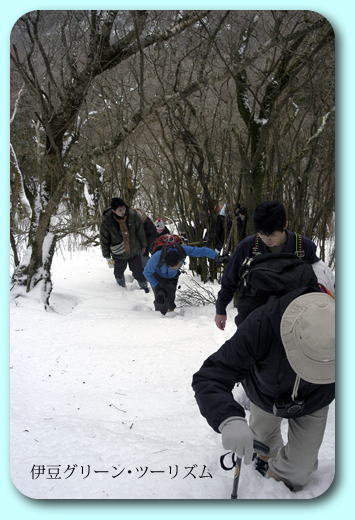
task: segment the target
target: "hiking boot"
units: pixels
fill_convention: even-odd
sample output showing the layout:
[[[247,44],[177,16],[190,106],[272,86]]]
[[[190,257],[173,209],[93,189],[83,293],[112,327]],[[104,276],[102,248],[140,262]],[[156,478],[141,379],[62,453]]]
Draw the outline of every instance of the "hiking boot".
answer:
[[[255,452],[253,456],[254,465],[255,469],[263,476],[265,476],[268,474],[269,468],[268,462],[263,460],[262,460]]]
[[[255,469],[263,476],[269,476],[270,473],[268,461],[276,456],[276,454],[266,456],[257,454],[258,453],[254,453],[253,457],[254,465]]]
[[[140,290],[141,289],[145,291],[145,293],[149,293],[149,290],[147,282],[143,282],[139,283]]]
[[[303,489],[303,486],[297,486],[299,485],[293,486],[284,481],[282,481],[289,490],[294,493]],[[278,482],[280,482],[280,480],[272,473],[270,469],[268,469],[268,477],[271,478],[272,478]]]
[[[119,285],[124,288],[126,287],[125,277],[124,276],[120,278],[118,277],[116,277],[116,280],[118,284]]]

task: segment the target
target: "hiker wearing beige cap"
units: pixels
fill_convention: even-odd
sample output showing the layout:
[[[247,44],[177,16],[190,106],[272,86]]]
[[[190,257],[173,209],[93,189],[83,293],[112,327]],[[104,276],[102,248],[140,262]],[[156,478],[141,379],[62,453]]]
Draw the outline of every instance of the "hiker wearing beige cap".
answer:
[[[301,490],[318,466],[318,453],[323,440],[329,405],[335,397],[335,299],[327,293],[308,288],[302,288],[291,292],[280,298],[272,296],[267,303],[253,311],[238,328],[234,336],[206,360],[198,372],[194,375],[192,384],[201,413],[215,431],[222,434],[223,447],[234,452],[248,464],[254,460],[255,468],[262,474],[283,482],[293,491]],[[236,401],[232,394],[233,387],[240,381],[250,401],[250,416],[248,425],[244,407]],[[261,442],[269,447],[270,455],[253,454],[253,440]],[[285,446],[281,433],[281,421],[288,418],[288,437]]]

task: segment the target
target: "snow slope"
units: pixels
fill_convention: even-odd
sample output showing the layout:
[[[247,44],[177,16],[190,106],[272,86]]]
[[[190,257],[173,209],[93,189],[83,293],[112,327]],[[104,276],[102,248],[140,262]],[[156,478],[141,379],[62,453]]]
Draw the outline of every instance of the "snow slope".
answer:
[[[174,316],[163,316],[153,310],[153,293],[145,294],[127,271],[127,289],[120,288],[115,282],[112,272],[97,250],[59,253],[54,257],[51,311],[45,312],[34,294],[29,298],[23,294],[10,302],[11,394],[11,477],[18,490],[29,498],[48,499],[230,499],[233,475],[220,467],[219,458],[224,453],[220,436],[213,431],[199,412],[191,387],[192,376],[208,355],[218,349],[235,331],[233,307],[228,309],[227,329],[222,333],[214,324],[214,306],[179,308]],[[335,457],[334,438],[335,414],[333,402],[320,455],[319,468],[302,491],[294,495],[281,483],[265,479],[250,466],[242,466],[238,499],[309,499],[323,494],[330,486],[334,477]],[[238,386],[234,394],[242,403],[246,396]],[[184,273],[179,279],[189,285],[189,277]],[[217,294],[220,286],[209,284]]]

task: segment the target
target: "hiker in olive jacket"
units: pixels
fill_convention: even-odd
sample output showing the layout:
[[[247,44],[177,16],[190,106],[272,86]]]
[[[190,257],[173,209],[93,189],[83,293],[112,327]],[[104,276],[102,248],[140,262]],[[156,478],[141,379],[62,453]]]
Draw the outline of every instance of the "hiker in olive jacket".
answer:
[[[123,287],[126,287],[124,273],[128,263],[134,277],[138,282],[141,289],[149,292],[148,285],[144,276],[140,253],[144,253],[147,247],[147,241],[141,220],[137,213],[128,207],[122,199],[116,197],[111,200],[111,206],[104,211],[102,223],[100,229],[100,240],[102,255],[111,263],[111,257],[114,261],[114,275],[118,284]]]

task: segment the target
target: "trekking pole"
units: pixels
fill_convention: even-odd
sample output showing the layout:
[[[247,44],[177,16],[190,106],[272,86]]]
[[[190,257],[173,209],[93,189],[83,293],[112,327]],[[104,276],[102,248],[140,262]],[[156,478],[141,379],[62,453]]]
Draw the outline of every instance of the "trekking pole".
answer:
[[[239,484],[239,480],[241,467],[241,462],[242,462],[241,458],[237,457],[236,463],[235,465],[235,469],[233,482],[233,486],[231,495],[231,499],[237,499],[237,493]]]
[[[238,490],[242,459],[238,457],[235,457],[235,453],[232,453],[232,463],[233,463],[232,467],[227,467],[224,463],[224,458],[232,452],[228,452],[220,457],[220,462],[222,469],[226,470],[230,470],[234,468],[234,472],[233,487],[231,495],[231,499],[237,499],[237,494]],[[259,451],[265,455],[268,455],[270,450],[267,446],[259,442],[254,440],[253,444],[254,450]]]

